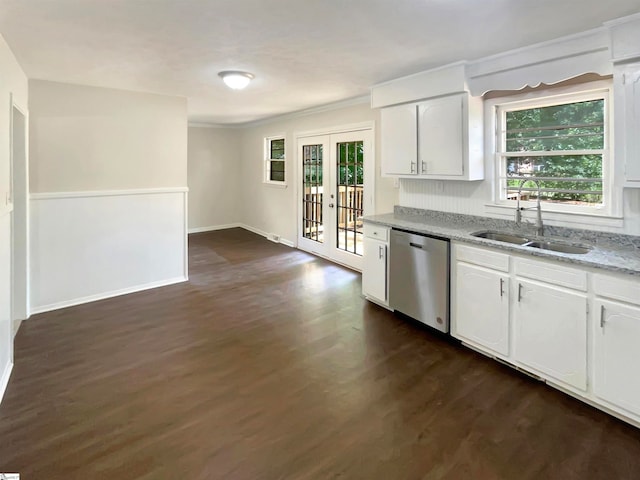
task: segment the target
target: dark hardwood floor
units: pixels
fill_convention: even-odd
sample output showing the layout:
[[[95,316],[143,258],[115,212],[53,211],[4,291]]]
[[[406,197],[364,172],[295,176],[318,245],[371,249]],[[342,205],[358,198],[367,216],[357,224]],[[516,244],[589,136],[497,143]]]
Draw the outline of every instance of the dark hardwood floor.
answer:
[[[584,404],[361,299],[359,274],[238,229],[194,235],[190,239],[190,282],[38,315],[22,325],[16,339],[14,371],[0,411],[0,471],[20,472],[23,479],[333,479],[640,479],[640,431]]]

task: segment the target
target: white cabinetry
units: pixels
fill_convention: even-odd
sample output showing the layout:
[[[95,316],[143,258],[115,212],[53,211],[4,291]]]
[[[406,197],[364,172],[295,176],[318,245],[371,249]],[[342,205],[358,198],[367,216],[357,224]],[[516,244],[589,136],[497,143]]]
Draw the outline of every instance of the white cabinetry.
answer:
[[[640,187],[640,136],[637,132],[640,132],[640,63],[618,67],[616,78],[616,149],[622,153],[624,157],[626,187]]]
[[[594,395],[608,403],[612,408],[640,416],[640,377],[635,370],[639,360],[640,326],[640,282],[607,275],[594,275],[594,288],[597,296],[595,301],[593,330],[594,344],[593,356],[594,370],[593,389]]]
[[[417,104],[413,103],[385,108],[381,110],[381,124],[384,133],[381,137],[381,152],[383,174],[398,176],[417,174],[418,145],[417,140]]]
[[[556,286],[518,279],[516,287],[517,302],[515,302],[513,313],[514,333],[514,359],[523,364],[552,379],[585,391],[587,384],[587,299],[586,295],[562,289]]]
[[[382,175],[410,178],[464,180],[479,180],[484,178],[482,116],[482,100],[465,93],[460,93],[414,103],[383,108],[381,112],[381,125]]]
[[[506,356],[509,354],[509,289],[510,281],[508,273],[509,260],[507,255],[494,252],[489,252],[471,247],[456,245],[454,254],[457,260],[454,266],[454,281],[452,287],[452,334],[458,338],[477,347]]]
[[[389,228],[371,224],[364,224],[364,232],[363,245],[364,249],[362,273],[362,292],[365,297],[377,303],[388,306],[388,266]]]

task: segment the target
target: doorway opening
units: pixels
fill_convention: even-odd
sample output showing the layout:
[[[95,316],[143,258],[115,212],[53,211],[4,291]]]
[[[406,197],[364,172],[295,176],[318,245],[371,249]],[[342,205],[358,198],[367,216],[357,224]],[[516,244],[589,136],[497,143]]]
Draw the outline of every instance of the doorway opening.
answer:
[[[11,214],[12,228],[11,263],[12,291],[11,312],[13,323],[13,334],[17,333],[21,321],[29,317],[29,307],[28,286],[29,276],[28,251],[29,247],[28,234],[28,174],[27,151],[27,119],[25,113],[12,102],[11,121],[11,154],[10,158],[11,180],[12,184],[10,188],[13,210]]]

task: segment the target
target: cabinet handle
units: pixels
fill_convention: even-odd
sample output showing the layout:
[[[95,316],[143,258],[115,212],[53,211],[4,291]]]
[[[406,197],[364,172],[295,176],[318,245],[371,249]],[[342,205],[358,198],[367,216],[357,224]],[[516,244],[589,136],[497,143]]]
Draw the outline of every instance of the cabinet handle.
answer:
[[[601,305],[600,312],[600,326],[603,330],[604,329],[605,319],[605,306],[603,305]]]
[[[411,173],[418,173],[416,172],[417,168],[417,162],[411,162]]]
[[[384,248],[383,246],[379,246],[379,259],[382,259],[384,255]]]
[[[426,173],[427,171],[427,165],[425,161],[422,161],[421,164],[421,171],[422,173]]]
[[[504,290],[503,289],[504,279],[502,278],[500,278],[500,296],[503,297]]]
[[[522,285],[520,282],[518,285],[518,302],[520,302],[522,298]]]

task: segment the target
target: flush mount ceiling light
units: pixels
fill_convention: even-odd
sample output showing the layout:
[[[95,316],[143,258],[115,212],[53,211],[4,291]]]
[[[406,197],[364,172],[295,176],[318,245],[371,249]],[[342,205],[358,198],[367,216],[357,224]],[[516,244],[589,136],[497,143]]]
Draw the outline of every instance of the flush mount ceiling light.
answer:
[[[218,74],[223,80],[226,85],[232,89],[236,90],[240,90],[245,88],[250,82],[254,77],[254,75],[250,73],[241,71],[223,71]]]

